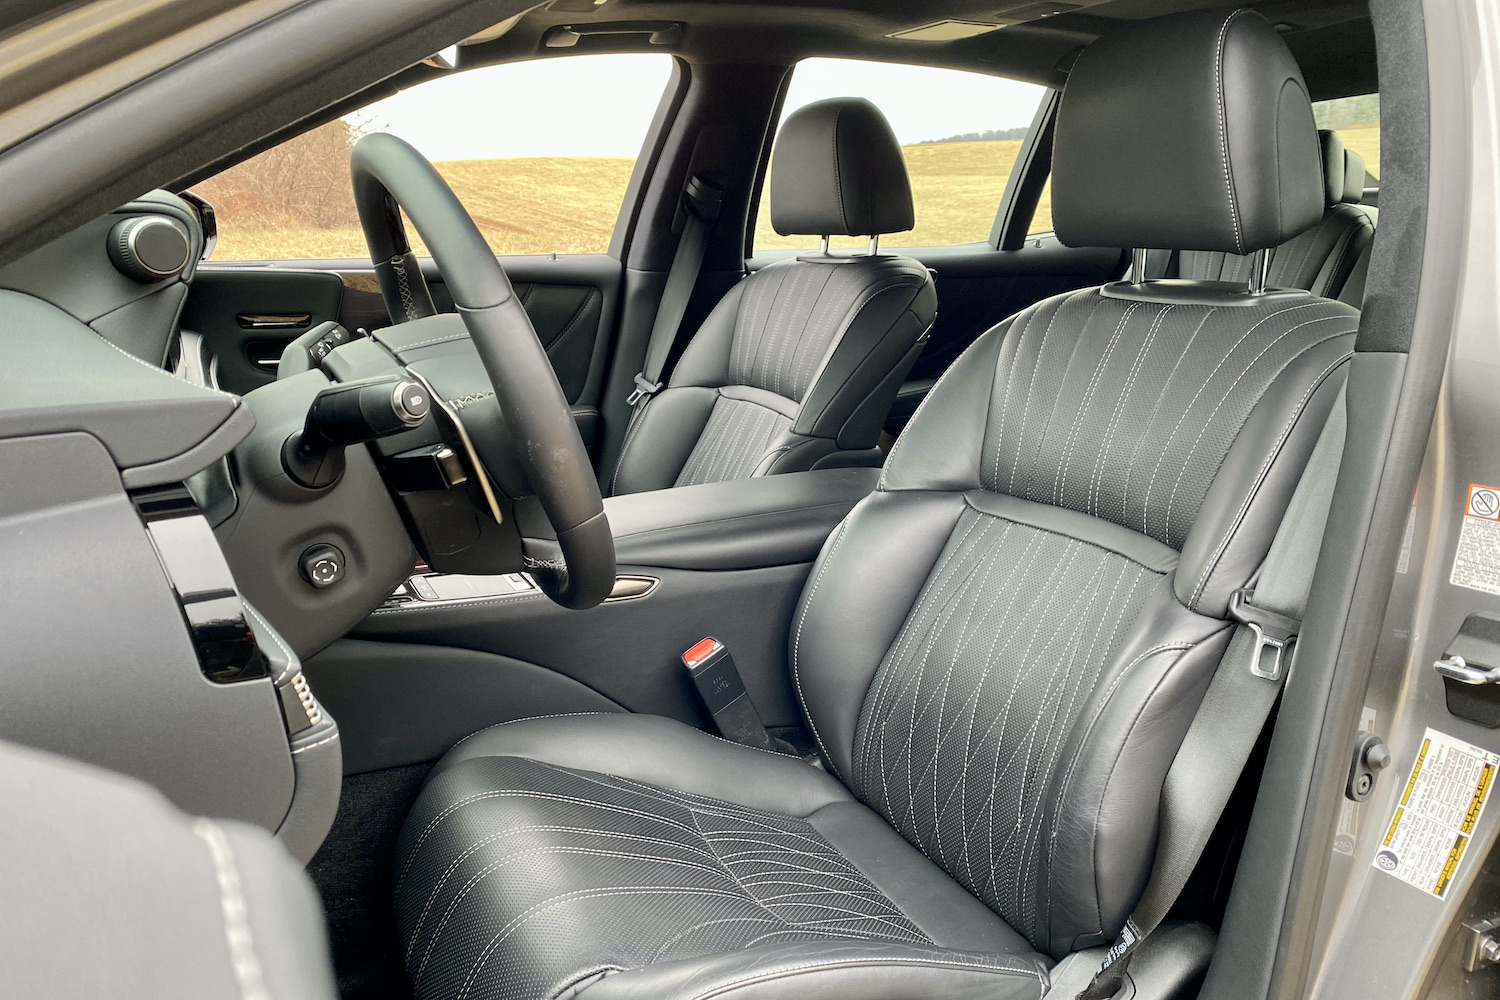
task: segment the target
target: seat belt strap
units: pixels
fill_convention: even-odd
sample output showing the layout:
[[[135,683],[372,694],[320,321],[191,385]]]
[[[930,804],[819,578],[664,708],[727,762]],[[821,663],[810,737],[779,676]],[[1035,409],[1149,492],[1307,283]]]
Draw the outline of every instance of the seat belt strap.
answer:
[[[1169,913],[1198,863],[1279,697],[1307,601],[1341,460],[1346,429],[1345,393],[1341,389],[1252,588],[1234,592],[1229,612],[1239,623],[1163,783],[1156,857],[1147,886],[1102,966],[1076,1000],[1106,1000],[1120,992],[1131,955]]]
[[[662,374],[677,338],[705,258],[709,233],[720,212],[723,192],[698,174],[690,177],[684,189],[678,212],[681,234],[649,338],[642,371],[635,376],[635,389],[627,399],[627,406],[638,407],[661,389]]]

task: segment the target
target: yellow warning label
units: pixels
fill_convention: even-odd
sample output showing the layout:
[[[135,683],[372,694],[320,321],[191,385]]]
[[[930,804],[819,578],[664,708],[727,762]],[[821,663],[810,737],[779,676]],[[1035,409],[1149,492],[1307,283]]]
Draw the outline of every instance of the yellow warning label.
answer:
[[[1469,839],[1468,837],[1461,835],[1456,838],[1441,872],[1434,893],[1440,897],[1443,896],[1456,871]]]
[[[1390,845],[1395,835],[1404,810],[1398,806],[1383,843],[1386,847]]]
[[[1430,739],[1424,739],[1423,743],[1413,767],[1412,771],[1401,800],[1403,806],[1408,804],[1422,768],[1431,742]]]
[[[1373,866],[1442,899],[1455,879],[1468,844],[1482,814],[1500,762],[1500,755],[1428,728],[1386,835],[1372,862]]]
[[[1483,767],[1480,778],[1461,828],[1464,834],[1472,834],[1493,780],[1495,769],[1494,764],[1486,763]]]

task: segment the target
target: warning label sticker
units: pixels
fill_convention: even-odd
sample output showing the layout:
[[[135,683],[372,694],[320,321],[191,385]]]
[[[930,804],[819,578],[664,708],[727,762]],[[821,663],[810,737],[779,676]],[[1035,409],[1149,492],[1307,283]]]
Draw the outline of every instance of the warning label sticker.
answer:
[[[1373,866],[1437,897],[1444,898],[1462,860],[1490,792],[1500,760],[1499,755],[1429,728],[1381,845],[1372,862]]]
[[[1478,484],[1470,484],[1460,537],[1450,577],[1451,584],[1500,596],[1500,488]]]

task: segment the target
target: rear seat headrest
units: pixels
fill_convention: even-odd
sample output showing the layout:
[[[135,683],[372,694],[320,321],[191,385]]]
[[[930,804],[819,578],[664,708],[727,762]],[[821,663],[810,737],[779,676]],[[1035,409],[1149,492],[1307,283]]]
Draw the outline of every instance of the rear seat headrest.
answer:
[[[1058,114],[1053,153],[1053,219],[1059,240],[1071,246],[1165,247],[1246,254],[1282,243],[1319,222],[1324,208],[1324,188],[1316,127],[1302,73],[1283,40],[1264,18],[1250,10],[1189,12],[1137,22],[1108,33],[1086,48],[1071,71]]]
[[[835,98],[814,103],[798,110],[782,124],[774,149],[770,175],[771,222],[780,235],[817,235],[869,236],[903,232],[914,228],[914,208],[908,173],[899,143],[885,117],[870,101],[860,98]]]
[[[1331,205],[1337,204],[1342,200],[1345,183],[1345,149],[1341,139],[1336,131],[1328,129],[1318,131],[1323,172],[1326,204]]]
[[[1346,147],[1344,151],[1345,165],[1345,173],[1340,198],[1343,203],[1358,204],[1363,200],[1366,178],[1366,164],[1363,157]]]
[[[1330,206],[1341,203],[1358,204],[1362,200],[1365,183],[1365,160],[1358,154],[1346,148],[1336,130],[1327,129],[1319,131],[1324,177],[1326,203]]]

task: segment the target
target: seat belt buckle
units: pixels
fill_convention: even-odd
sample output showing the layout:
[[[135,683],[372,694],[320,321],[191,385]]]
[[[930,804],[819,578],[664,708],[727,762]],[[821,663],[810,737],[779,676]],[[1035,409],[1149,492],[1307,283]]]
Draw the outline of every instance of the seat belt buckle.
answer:
[[[1289,656],[1288,651],[1297,639],[1301,624],[1299,620],[1253,605],[1254,588],[1245,587],[1232,591],[1228,604],[1228,612],[1231,618],[1247,626],[1253,634],[1254,646],[1249,669],[1253,675],[1272,681],[1281,681],[1284,660]]]
[[[627,406],[634,407],[643,399],[652,396],[662,388],[661,384],[651,381],[645,377],[644,373],[639,373],[634,376],[635,389],[627,399]]]
[[[749,698],[737,668],[726,646],[710,636],[697,643],[682,654],[681,660],[721,736],[735,742],[767,750],[779,751]]]

